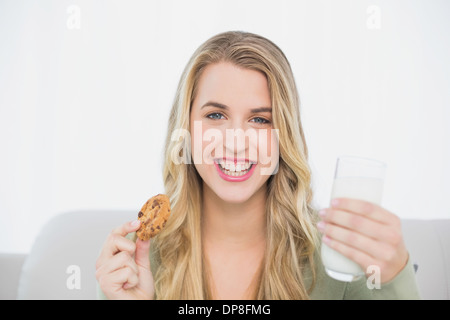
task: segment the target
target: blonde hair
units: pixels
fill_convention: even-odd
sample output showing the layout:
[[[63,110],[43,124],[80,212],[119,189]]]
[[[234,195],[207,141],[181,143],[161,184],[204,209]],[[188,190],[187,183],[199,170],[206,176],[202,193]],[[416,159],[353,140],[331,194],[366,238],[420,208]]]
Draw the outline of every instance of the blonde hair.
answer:
[[[283,52],[272,42],[255,34],[243,32],[225,32],[209,39],[196,50],[187,65],[181,77],[170,115],[165,148],[163,175],[166,192],[171,201],[172,214],[165,228],[154,240],[152,245],[157,256],[159,265],[155,276],[155,290],[158,299],[211,299],[211,295],[202,251],[201,226],[202,181],[193,164],[175,164],[173,159],[178,158],[184,151],[184,157],[190,157],[182,147],[186,145],[186,141],[174,140],[170,138],[175,129],[190,130],[189,123],[190,109],[196,93],[200,76],[208,65],[224,61],[240,67],[259,71],[266,76],[271,96],[273,124],[279,131],[279,149],[280,155],[278,172],[270,177],[267,182],[267,202],[266,206],[267,234],[267,246],[254,299],[308,299],[308,290],[303,277],[305,270],[310,270],[315,279],[314,254],[317,247],[317,238],[314,219],[316,215],[312,207],[311,175],[308,163],[308,152],[300,119],[298,94],[291,68]]]

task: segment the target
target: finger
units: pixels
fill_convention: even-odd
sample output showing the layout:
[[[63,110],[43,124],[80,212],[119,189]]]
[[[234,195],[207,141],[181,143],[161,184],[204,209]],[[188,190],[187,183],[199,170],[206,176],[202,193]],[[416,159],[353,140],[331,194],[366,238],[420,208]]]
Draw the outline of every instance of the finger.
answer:
[[[131,240],[123,237],[116,234],[110,234],[103,248],[97,261],[97,266],[101,265],[108,261],[112,257],[122,251],[126,252],[130,255],[134,254],[136,247],[135,243]]]
[[[365,252],[357,249],[353,247],[334,239],[331,239],[329,236],[325,235],[322,238],[322,240],[326,245],[335,250],[356,263],[364,270],[366,270],[368,266],[376,264],[374,258]]]
[[[145,268],[149,270],[150,270],[150,252],[149,254],[150,246],[150,239],[145,241],[141,240],[142,239],[137,239],[136,244],[135,261],[137,265]]]
[[[121,251],[125,251],[131,254],[130,255],[134,254],[136,248],[135,243],[131,240],[126,238],[120,233],[113,231],[108,236],[106,240],[102,250],[97,261],[97,266],[102,264],[106,261],[112,256]],[[131,224],[130,222],[126,224]]]
[[[124,283],[123,287],[125,290],[130,289],[138,285],[139,283],[139,276],[138,272],[134,272],[134,270],[128,277],[126,282]]]
[[[113,229],[112,233],[115,234],[119,235],[124,237],[125,236],[129,233],[133,232],[138,230],[140,226],[140,220],[133,220],[135,221],[130,221],[114,229]]]
[[[109,292],[117,293],[122,290],[124,285],[127,283],[135,284],[137,280],[137,275],[132,269],[128,267],[124,267],[113,272],[105,275],[100,278],[99,281],[100,286],[104,291]]]
[[[389,241],[389,239],[393,239],[395,235],[393,233],[393,228],[377,221],[370,219],[365,216],[347,211],[344,211],[331,208],[320,210],[319,214],[323,221],[346,228],[347,229],[355,231],[364,235],[371,238],[382,241]]]
[[[322,240],[326,245],[342,254],[359,265],[365,271],[368,276],[373,272],[375,266],[381,276],[381,283],[384,283],[394,278],[398,273],[405,265],[408,258],[407,250],[405,250],[404,254],[395,253],[396,256],[399,256],[399,261],[396,266],[392,266],[388,259],[375,259],[368,254],[353,247],[334,239],[332,239],[325,234],[322,239]]]
[[[331,201],[332,208],[355,213],[385,224],[394,224],[398,222],[398,218],[393,214],[377,205],[373,203],[366,201],[357,199],[343,198],[336,198]]]
[[[139,279],[137,274],[133,275],[135,276],[130,277],[124,285],[123,284],[123,289],[127,290],[132,288],[139,284]]]
[[[338,242],[362,252],[375,259],[382,259],[385,257],[386,253],[391,251],[391,247],[388,245],[382,242],[366,236],[360,233],[329,223],[321,224],[319,222],[321,231],[332,240],[338,241]]]
[[[96,271],[96,275],[97,279],[101,277],[101,275],[111,273],[117,270],[122,268],[127,267],[131,268],[134,272],[138,272],[137,266],[133,258],[128,252],[122,251],[112,257],[105,263],[98,267]]]

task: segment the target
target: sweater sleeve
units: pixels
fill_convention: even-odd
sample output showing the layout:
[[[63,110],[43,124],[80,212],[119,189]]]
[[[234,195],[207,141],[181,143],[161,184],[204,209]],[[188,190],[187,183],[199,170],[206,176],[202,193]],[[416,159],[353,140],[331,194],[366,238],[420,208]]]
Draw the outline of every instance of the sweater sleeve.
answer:
[[[393,279],[386,283],[377,286],[374,280],[369,277],[348,284],[345,289],[343,299],[368,299],[391,300],[412,300],[421,299],[413,265],[410,258],[403,269]]]

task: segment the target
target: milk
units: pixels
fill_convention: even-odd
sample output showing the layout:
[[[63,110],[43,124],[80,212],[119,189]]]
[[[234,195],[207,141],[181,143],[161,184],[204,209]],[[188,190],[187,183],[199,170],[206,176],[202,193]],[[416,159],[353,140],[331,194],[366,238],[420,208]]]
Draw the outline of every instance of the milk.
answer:
[[[355,199],[364,200],[381,206],[382,195],[383,189],[383,179],[376,178],[358,177],[339,177],[334,180],[332,192],[331,199],[338,198],[351,198]]]
[[[383,187],[383,179],[377,178],[355,177],[338,177],[340,178],[335,178],[332,190],[331,199],[338,198],[350,198],[363,200],[380,205],[381,203]],[[343,281],[350,281],[355,280],[364,274],[364,272],[359,265],[344,256],[338,252],[330,248],[326,244],[322,243],[321,254],[324,265],[328,274],[334,278]]]

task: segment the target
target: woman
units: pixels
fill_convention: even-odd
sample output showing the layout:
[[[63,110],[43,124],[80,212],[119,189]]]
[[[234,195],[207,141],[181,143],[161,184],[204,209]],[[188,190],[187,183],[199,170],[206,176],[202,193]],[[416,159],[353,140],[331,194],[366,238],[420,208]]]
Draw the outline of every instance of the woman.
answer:
[[[165,149],[164,181],[166,192],[171,201],[172,213],[164,230],[150,241],[135,240],[134,233],[139,227],[139,221],[128,222],[113,231],[106,241],[96,264],[97,278],[102,296],[113,299],[307,299],[396,298],[418,298],[414,274],[402,237],[399,220],[395,215],[376,205],[352,199],[342,199],[331,207],[320,211],[320,215],[312,208],[311,173],[308,164],[308,153],[300,119],[298,93],[289,63],[280,49],[270,41],[255,34],[240,32],[227,32],[211,38],[198,48],[182,74],[170,116]],[[325,275],[320,260],[320,231],[328,245],[355,261],[365,270],[370,265],[378,265],[381,271],[381,289],[369,289],[364,279],[349,284],[334,280]]]

